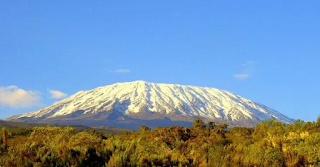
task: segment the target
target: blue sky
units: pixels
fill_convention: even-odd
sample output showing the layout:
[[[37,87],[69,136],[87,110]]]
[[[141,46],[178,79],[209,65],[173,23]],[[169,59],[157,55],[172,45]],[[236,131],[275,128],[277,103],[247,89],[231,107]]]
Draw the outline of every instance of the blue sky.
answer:
[[[41,108],[59,100],[80,90],[86,90],[117,82],[143,80],[152,82],[171,83],[213,87],[226,90],[271,107],[295,119],[300,118],[307,121],[313,121],[320,113],[320,46],[320,19],[319,1],[272,0],[264,1],[215,1],[211,0],[197,1],[182,0],[168,1],[130,0],[104,1],[100,0],[94,1],[72,0],[43,1],[39,0],[30,1],[0,0],[0,118]]]

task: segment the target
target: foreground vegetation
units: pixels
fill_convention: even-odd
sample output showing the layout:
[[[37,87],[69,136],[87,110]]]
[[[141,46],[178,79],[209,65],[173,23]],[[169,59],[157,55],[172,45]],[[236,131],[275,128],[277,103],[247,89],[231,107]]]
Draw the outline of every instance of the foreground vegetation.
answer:
[[[2,129],[0,156],[0,166],[108,166],[112,167],[125,166],[320,166],[320,116],[317,122],[305,122],[298,120],[292,125],[283,124],[274,120],[265,121],[253,128],[237,127],[227,129],[227,124],[222,124],[216,125],[213,121],[206,125],[200,119],[196,119],[192,127],[158,127],[153,130],[144,126],[140,127],[140,132],[126,132],[120,135],[106,134],[92,130],[79,132],[70,127],[34,127],[31,129]]]

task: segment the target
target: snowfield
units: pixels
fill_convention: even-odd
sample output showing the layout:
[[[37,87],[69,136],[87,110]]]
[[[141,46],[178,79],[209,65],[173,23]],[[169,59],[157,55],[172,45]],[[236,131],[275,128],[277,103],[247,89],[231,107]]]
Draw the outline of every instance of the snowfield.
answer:
[[[284,123],[291,123],[295,120],[289,118],[278,112],[265,106],[229,92],[213,88],[192,86],[187,86],[175,84],[164,84],[141,81],[135,81],[133,82],[117,83],[97,88],[87,91],[81,91],[63,100],[43,109],[36,111],[11,117],[6,120],[16,120],[30,122],[44,122],[47,120],[70,120],[99,121],[116,120],[121,121],[131,119],[146,120],[169,119],[173,121],[183,121],[190,122],[195,118],[199,117],[207,121],[227,122],[236,125],[253,125],[262,121],[273,118]]]

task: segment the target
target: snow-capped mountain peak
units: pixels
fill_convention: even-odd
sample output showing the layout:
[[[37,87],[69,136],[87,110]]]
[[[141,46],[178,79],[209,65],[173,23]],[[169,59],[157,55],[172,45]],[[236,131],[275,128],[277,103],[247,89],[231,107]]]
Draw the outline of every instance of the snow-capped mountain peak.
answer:
[[[34,122],[44,122],[56,120],[73,121],[107,122],[110,120],[114,121],[135,120],[147,120],[170,119],[171,121],[190,122],[195,118],[199,117],[207,121],[227,122],[236,125],[252,125],[261,121],[273,118],[286,123],[292,123],[293,120],[272,109],[239,96],[227,91],[220,90],[213,88],[181,85],[177,84],[170,84],[154,83],[143,81],[136,81],[132,82],[117,83],[101,87],[86,91],[81,91],[63,100],[43,109],[36,111],[11,117],[7,120],[20,120]]]

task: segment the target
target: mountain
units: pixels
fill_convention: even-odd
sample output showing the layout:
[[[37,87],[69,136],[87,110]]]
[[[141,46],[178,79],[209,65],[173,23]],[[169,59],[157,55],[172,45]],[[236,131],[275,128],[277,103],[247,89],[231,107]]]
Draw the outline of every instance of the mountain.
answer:
[[[135,129],[140,125],[147,125],[153,127],[157,126],[180,125],[190,125],[194,118],[201,118],[205,121],[226,122],[233,126],[252,126],[264,120],[273,119],[286,123],[291,123],[295,120],[289,118],[282,114],[261,104],[249,100],[237,95],[235,95],[230,92],[207,87],[187,86],[175,84],[164,84],[141,81],[136,81],[132,82],[118,83],[101,87],[87,91],[81,91],[63,100],[43,109],[36,111],[7,118],[8,121],[16,121],[37,123],[74,124],[90,126],[98,126],[103,125]]]

